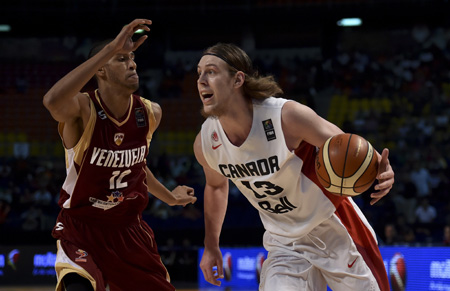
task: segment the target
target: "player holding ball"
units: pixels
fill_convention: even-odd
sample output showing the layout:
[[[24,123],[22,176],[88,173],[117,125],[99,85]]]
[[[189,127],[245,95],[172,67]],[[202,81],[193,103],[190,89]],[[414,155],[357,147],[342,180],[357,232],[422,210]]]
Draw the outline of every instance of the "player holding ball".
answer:
[[[358,207],[348,195],[339,195],[326,190],[319,180],[315,167],[317,152],[329,138],[344,133],[341,129],[317,115],[312,109],[297,102],[279,97],[283,92],[271,76],[261,76],[253,67],[249,56],[236,45],[219,43],[205,50],[198,64],[198,91],[203,105],[202,112],[206,119],[194,143],[194,149],[197,160],[203,167],[206,179],[204,194],[205,228],[205,249],[200,265],[205,279],[213,285],[220,285],[220,279],[224,277],[222,256],[219,245],[219,238],[227,207],[229,180],[233,182],[259,212],[265,231],[263,242],[268,254],[261,271],[260,291],[285,290],[326,290],[327,284],[333,290],[389,290],[389,282],[374,231]],[[372,152],[378,164],[376,192],[371,194],[373,205],[389,192],[394,182],[394,173],[388,160],[389,150],[384,148],[381,155],[377,151]]]

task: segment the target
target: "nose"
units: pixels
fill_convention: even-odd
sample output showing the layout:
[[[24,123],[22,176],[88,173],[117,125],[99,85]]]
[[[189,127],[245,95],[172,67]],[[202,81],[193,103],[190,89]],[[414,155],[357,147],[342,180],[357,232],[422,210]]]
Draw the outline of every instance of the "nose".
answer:
[[[206,80],[205,75],[204,73],[201,73],[198,77],[197,83],[200,84],[206,84]]]
[[[134,60],[130,60],[129,63],[129,69],[134,70],[136,70],[137,66],[136,62]]]

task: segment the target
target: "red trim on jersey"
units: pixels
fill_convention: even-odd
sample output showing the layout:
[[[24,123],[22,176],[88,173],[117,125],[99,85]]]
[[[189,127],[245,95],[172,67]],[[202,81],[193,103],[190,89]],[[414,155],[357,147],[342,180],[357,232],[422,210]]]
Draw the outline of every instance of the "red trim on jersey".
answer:
[[[355,243],[356,247],[375,277],[381,290],[390,291],[389,283],[384,263],[377,244],[371,232],[362,221],[358,214],[354,209],[351,203],[348,199],[344,199],[339,208],[335,211],[336,214],[344,225]]]
[[[346,197],[342,197],[332,194],[325,189],[320,183],[315,172],[315,161],[317,153],[316,152],[316,148],[310,144],[306,142],[302,142],[299,146],[295,151],[295,153],[303,162],[302,173],[318,186],[327,197],[333,204],[337,209],[344,198]]]
[[[325,196],[332,202],[336,209],[335,213],[338,216],[352,238],[359,252],[371,270],[381,290],[386,291],[390,290],[389,283],[384,263],[377,244],[371,232],[362,221],[357,212],[356,212],[348,198],[335,195],[327,191],[320,183],[315,172],[316,148],[306,142],[302,142],[295,152],[298,157],[303,160],[302,173],[320,188]]]

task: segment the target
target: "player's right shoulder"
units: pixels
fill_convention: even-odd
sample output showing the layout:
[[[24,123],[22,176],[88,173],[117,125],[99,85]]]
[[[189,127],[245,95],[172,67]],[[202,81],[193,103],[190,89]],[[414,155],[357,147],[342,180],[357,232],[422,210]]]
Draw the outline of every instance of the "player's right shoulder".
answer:
[[[202,141],[201,132],[199,132],[196,137],[193,146],[194,154],[199,163],[203,166],[204,166],[205,162],[206,162],[204,156],[202,146]]]

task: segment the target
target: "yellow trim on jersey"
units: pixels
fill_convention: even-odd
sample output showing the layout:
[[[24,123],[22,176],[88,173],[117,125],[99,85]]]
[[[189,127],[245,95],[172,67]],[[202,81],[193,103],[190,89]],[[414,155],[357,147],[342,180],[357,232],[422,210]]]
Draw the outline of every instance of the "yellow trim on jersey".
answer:
[[[63,287],[63,283],[62,280],[64,276],[70,273],[75,273],[89,280],[94,290],[95,291],[96,289],[96,282],[94,278],[85,270],[80,267],[78,268],[69,264],[70,263],[58,263],[58,261],[55,265],[55,269],[57,276],[57,284],[55,290],[56,291],[64,291]],[[61,248],[59,240],[57,242],[57,251],[60,252],[62,251],[65,254],[63,249]],[[68,256],[67,259],[69,259]]]
[[[112,122],[118,126],[121,126],[127,122],[130,117],[133,105],[134,100],[131,94],[130,97],[130,103],[127,116],[122,122],[120,122],[112,116],[108,114],[107,110],[104,108],[100,98],[98,94],[98,89],[96,89],[95,92],[95,97],[98,102],[100,106],[103,110],[106,115]]]
[[[68,151],[72,151],[74,154],[73,161],[79,165],[81,165],[83,154],[88,148],[90,144],[93,133],[95,126],[97,116],[95,106],[93,102],[90,98],[88,93],[83,93],[89,98],[90,104],[90,116],[87,124],[84,130],[82,135],[77,143],[74,147],[70,149],[65,146],[64,138],[62,134],[65,123],[62,122],[58,124],[58,131],[64,147],[65,151],[65,156],[66,168],[68,168],[69,164]]]
[[[141,101],[143,102],[146,107],[147,113],[148,113],[149,125],[149,131],[147,135],[147,145],[149,148],[150,143],[152,139],[152,136],[156,129],[156,120],[152,107],[151,101],[142,97],[140,97]]]
[[[64,291],[63,284],[62,280],[64,276],[70,273],[75,273],[89,280],[92,286],[94,291],[96,290],[96,282],[94,278],[89,275],[84,269],[77,269],[70,265],[71,264],[62,263],[58,263],[60,264],[56,264],[55,269],[58,275],[57,284],[55,290],[56,291]]]

